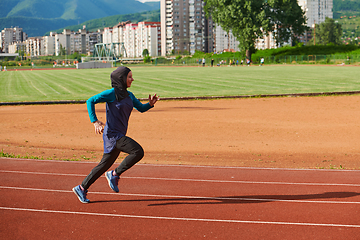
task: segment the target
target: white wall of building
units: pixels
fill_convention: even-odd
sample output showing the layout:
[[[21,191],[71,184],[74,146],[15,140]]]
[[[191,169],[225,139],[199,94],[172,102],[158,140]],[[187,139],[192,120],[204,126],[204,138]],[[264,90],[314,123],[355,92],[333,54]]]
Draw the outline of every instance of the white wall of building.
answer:
[[[44,53],[43,51],[42,55],[54,55],[55,53],[55,35],[51,36],[51,35],[49,36],[45,36],[43,37],[44,43]]]
[[[333,18],[333,11],[332,13],[333,5],[333,0],[298,0],[298,3],[302,8],[305,12],[306,18],[307,16],[307,26],[312,27],[314,23],[317,24],[324,22],[326,17],[331,18]]]
[[[229,50],[233,49],[235,51],[240,51],[239,47],[239,43],[233,35],[230,29],[229,33],[228,33],[222,29],[219,25],[216,25],[215,32],[215,50],[217,53],[222,52],[225,50],[229,51]]]
[[[58,56],[60,55],[60,45],[63,48],[67,47],[66,46],[66,35],[60,34],[56,34],[55,37],[55,55]]]

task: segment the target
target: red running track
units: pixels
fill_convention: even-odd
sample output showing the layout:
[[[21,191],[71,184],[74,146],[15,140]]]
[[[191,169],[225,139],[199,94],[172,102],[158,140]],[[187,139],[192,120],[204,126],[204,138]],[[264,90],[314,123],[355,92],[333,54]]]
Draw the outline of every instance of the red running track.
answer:
[[[88,204],[81,204],[71,189],[82,181],[97,163],[14,159],[0,158],[0,239],[198,239],[202,238],[215,239],[360,239],[360,171],[336,170],[310,170],[210,167],[152,165],[138,164],[124,174],[119,183],[120,193],[113,193],[108,186],[105,177],[101,177],[89,190],[88,198],[92,201]]]

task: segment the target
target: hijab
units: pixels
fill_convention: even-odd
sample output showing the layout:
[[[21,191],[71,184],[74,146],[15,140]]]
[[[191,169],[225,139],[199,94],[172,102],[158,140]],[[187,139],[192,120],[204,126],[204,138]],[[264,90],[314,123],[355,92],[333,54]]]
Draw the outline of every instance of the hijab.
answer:
[[[125,98],[129,95],[127,91],[127,76],[130,71],[131,71],[129,68],[121,66],[122,67],[119,67],[111,73],[111,84],[115,91],[116,98],[119,102],[120,101]]]

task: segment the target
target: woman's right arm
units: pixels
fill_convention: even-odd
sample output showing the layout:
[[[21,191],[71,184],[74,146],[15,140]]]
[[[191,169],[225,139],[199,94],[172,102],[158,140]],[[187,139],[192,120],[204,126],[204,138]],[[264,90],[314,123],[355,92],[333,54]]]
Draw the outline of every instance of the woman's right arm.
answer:
[[[95,110],[95,104],[103,102],[111,102],[115,100],[115,94],[113,89],[108,89],[110,90],[106,90],[98,94],[93,96],[86,101],[87,105],[88,115],[89,113],[90,121],[94,124],[95,130],[95,132],[99,134],[103,132],[103,129],[105,124],[98,120]]]

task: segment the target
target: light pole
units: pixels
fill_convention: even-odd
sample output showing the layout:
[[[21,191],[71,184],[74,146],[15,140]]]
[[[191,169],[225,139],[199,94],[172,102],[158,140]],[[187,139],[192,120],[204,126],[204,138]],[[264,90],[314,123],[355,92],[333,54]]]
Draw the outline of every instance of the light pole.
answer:
[[[315,19],[314,22],[313,26],[314,30],[314,47],[316,44],[316,28]]]

